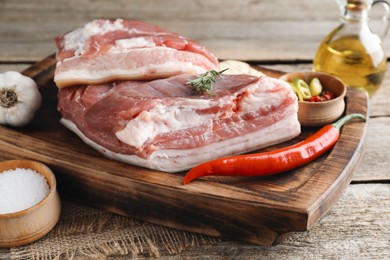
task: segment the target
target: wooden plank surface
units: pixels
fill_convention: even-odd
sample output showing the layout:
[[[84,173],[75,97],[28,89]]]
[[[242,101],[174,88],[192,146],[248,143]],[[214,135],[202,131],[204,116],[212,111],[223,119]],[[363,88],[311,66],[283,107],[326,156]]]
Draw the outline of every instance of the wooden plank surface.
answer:
[[[210,245],[205,245],[194,248],[189,248],[177,255],[177,259],[191,259],[201,256],[202,259],[284,259],[288,260],[305,259],[317,260],[332,259],[354,260],[359,259],[389,259],[390,251],[390,215],[389,211],[390,205],[389,195],[390,191],[390,184],[357,184],[350,185],[342,197],[337,203],[311,231],[294,233],[286,240],[271,248],[229,241],[224,241]]]
[[[169,30],[175,31],[194,39],[206,45],[221,59],[231,58],[236,59],[261,61],[270,60],[308,60],[312,59],[322,39],[339,24],[339,10],[334,0],[312,1],[295,1],[275,0],[271,1],[259,0],[209,0],[187,1],[167,0],[162,3],[158,0],[115,0],[111,1],[61,0],[52,1],[48,0],[0,0],[0,33],[1,37],[0,54],[0,61],[37,61],[55,51],[54,37],[67,31],[74,29],[95,18],[122,18],[142,20],[157,24]],[[385,48],[390,52],[390,42],[386,37],[384,44]]]
[[[182,1],[167,0],[162,7],[159,1],[90,1],[60,0],[56,1],[42,0],[26,1],[0,0],[0,72],[11,69],[21,71],[30,64],[19,64],[19,61],[35,62],[53,52],[52,38],[65,30],[72,29],[91,19],[98,17],[130,17],[158,23],[168,28],[188,35],[208,45],[223,58],[238,58],[258,61],[262,66],[266,63],[281,64],[272,67],[286,71],[294,71],[303,68],[310,68],[310,62],[319,42],[328,31],[338,24],[338,8],[332,0],[321,1],[320,9],[317,1],[298,0],[289,2],[280,0],[272,1],[259,0],[227,1],[218,0]],[[390,221],[388,207],[390,172],[389,162],[390,110],[388,99],[390,92],[390,78],[388,72],[384,84],[375,96],[370,99],[370,112],[371,118],[368,127],[365,151],[362,161],[354,175],[352,183],[339,201],[311,231],[296,233],[276,247],[268,248],[228,240],[207,246],[196,245],[192,248],[188,248],[176,255],[162,255],[163,258],[234,259],[252,259],[256,258],[281,259],[387,259],[390,254],[389,235]],[[8,259],[10,249],[0,249],[0,259]],[[389,57],[389,35],[383,43]],[[195,19],[199,12],[193,12],[195,6],[199,7],[201,19]],[[298,63],[303,60],[308,63]]]
[[[173,254],[162,249],[159,259],[272,259],[286,259],[290,260],[303,259],[321,260],[326,259],[344,259],[349,260],[364,259],[387,259],[390,252],[390,230],[389,225],[390,221],[388,209],[390,208],[388,197],[390,190],[390,184],[352,184],[347,189],[343,196],[311,231],[293,233],[290,237],[274,247],[265,247],[229,240],[216,241],[213,243],[207,242],[208,236],[197,243],[185,247]],[[68,214],[68,218],[61,218],[55,233],[62,232],[76,219],[85,218],[85,211],[89,209],[80,205],[74,205],[71,212],[70,203],[66,201],[63,205],[64,214]],[[27,252],[33,247],[37,248],[39,244],[33,244],[28,248],[0,249],[0,259],[18,259],[10,256],[27,256]],[[94,210],[95,214],[106,220],[113,221],[117,216],[100,211]],[[96,223],[91,223],[86,220],[89,226],[84,226],[80,232],[96,232]],[[122,256],[118,253],[111,255],[106,259],[131,259],[129,255]],[[137,259],[151,259],[146,249],[137,256]],[[64,241],[60,239],[51,242],[49,238],[45,243],[53,246]],[[78,246],[87,248],[84,253],[89,253],[89,244],[81,242]],[[122,218],[123,225],[131,225],[132,219],[127,220]],[[115,229],[115,234],[119,237],[123,234],[121,230]],[[109,236],[109,225],[105,225],[105,233]],[[191,241],[192,234],[187,234],[187,239]],[[80,233],[75,235],[84,238]],[[150,228],[158,229],[151,225]],[[70,236],[69,232],[64,236]]]

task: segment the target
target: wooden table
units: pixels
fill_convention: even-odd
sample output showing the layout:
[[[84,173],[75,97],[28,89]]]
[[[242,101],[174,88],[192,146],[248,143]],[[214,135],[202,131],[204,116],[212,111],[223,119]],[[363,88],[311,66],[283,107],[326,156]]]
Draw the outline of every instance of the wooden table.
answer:
[[[102,17],[113,18],[119,17],[148,21],[190,37],[206,45],[221,59],[239,59],[286,72],[311,68],[311,61],[322,38],[339,23],[337,5],[331,0],[318,1],[246,0],[208,0],[190,1],[168,0],[163,2],[155,0],[138,0],[92,1],[60,0],[56,1],[42,0],[27,1],[0,0],[0,72],[11,70],[21,71],[55,51],[53,38],[57,35],[77,27],[93,19]],[[349,186],[342,197],[311,231],[293,234],[276,246],[269,248],[228,240],[222,240],[191,246],[179,252],[170,252],[160,253],[162,257],[182,258],[187,257],[231,259],[265,257],[280,259],[357,259],[384,259],[390,256],[390,103],[390,74],[388,73],[381,88],[370,100],[370,118],[364,156]],[[12,249],[0,249],[0,259],[12,257]],[[385,48],[390,54],[390,42],[388,38],[383,40]]]

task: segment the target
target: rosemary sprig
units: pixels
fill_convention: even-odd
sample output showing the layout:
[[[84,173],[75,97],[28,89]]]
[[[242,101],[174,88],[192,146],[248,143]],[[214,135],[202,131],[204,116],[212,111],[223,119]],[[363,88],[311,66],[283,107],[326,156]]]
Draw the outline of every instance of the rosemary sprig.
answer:
[[[188,82],[185,84],[190,84],[192,87],[192,91],[196,94],[201,94],[206,93],[204,94],[214,95],[212,92],[212,84],[216,82],[216,77],[222,77],[222,73],[229,69],[227,67],[226,69],[219,71],[220,72],[213,70],[208,71],[205,73],[196,77],[195,79]]]

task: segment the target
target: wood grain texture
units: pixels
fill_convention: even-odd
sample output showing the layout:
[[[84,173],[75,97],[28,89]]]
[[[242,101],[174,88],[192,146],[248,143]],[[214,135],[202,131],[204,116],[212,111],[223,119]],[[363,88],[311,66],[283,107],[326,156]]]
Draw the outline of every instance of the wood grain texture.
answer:
[[[142,20],[157,24],[164,28],[180,33],[196,40],[210,48],[220,59],[265,60],[309,60],[313,58],[318,47],[323,38],[334,28],[339,24],[339,9],[333,0],[323,0],[320,5],[317,1],[292,1],[288,2],[281,0],[268,1],[264,0],[204,0],[190,1],[168,0],[163,2],[156,0],[116,0],[110,1],[98,0],[94,1],[88,0],[36,0],[32,1],[26,0],[0,0],[0,33],[1,37],[0,52],[0,60],[15,61],[36,61],[55,51],[54,37],[65,32],[76,28],[96,18],[122,18]],[[387,37],[384,42],[385,49],[390,52],[390,42]]]
[[[190,259],[198,257],[202,259],[283,259],[289,260],[304,259],[318,260],[329,259],[342,259],[346,260],[365,259],[388,259],[390,252],[390,215],[389,211],[390,205],[389,195],[390,193],[390,184],[355,184],[349,186],[341,198],[313,229],[307,232],[299,232],[291,234],[290,237],[272,248],[229,241],[224,241],[211,245],[204,245],[186,250],[178,254],[175,259]]]
[[[0,73],[2,73],[8,71],[16,71],[20,72],[26,69],[32,65],[28,63],[19,64],[15,64],[11,63],[12,64],[0,64]]]
[[[229,240],[211,243],[204,237],[203,243],[197,243],[178,250],[174,253],[161,250],[159,259],[222,259],[226,260],[235,259],[286,259],[290,260],[303,259],[321,260],[326,259],[343,259],[347,260],[366,259],[387,259],[390,252],[390,221],[388,209],[390,208],[388,197],[390,190],[390,184],[354,184],[349,186],[341,198],[311,231],[293,233],[285,240],[273,247],[265,247]],[[99,230],[98,223],[90,223],[88,215],[89,207],[66,202],[63,206],[64,213],[53,235],[46,243],[52,245],[51,249],[66,241],[66,237],[72,236],[69,232],[63,232],[69,228],[76,228],[80,231],[74,236],[84,239]],[[14,256],[22,256],[26,259],[26,253],[34,250],[39,250],[41,256],[45,255],[44,246],[38,243],[24,248],[0,249],[0,259],[21,259]],[[127,227],[122,230],[118,227],[111,227],[106,223],[105,227],[107,237],[115,236],[111,239],[117,239],[130,232]],[[95,216],[103,221],[112,220],[120,217],[93,209]],[[107,259],[132,259],[131,255],[123,255],[118,252],[107,257]],[[145,248],[137,257],[137,259],[152,259]],[[121,218],[124,225],[132,226],[135,220],[131,219]],[[177,231],[172,231],[171,236],[164,241],[181,237],[181,233],[174,235]],[[85,243],[80,243],[79,246],[89,248],[92,244],[87,238]],[[53,238],[60,232],[65,238],[57,240]],[[71,223],[76,219],[85,219],[85,221]],[[135,229],[134,236],[139,235],[140,231]],[[168,246],[174,246],[173,243],[168,242]],[[89,226],[81,226],[86,222]],[[98,232],[97,237],[103,235]],[[86,231],[87,235],[81,235]],[[108,231],[113,228],[113,232]],[[151,230],[159,229],[156,227]]]
[[[167,0],[162,6],[161,1],[121,0],[108,1],[98,0],[65,1],[33,0],[0,0],[0,70],[24,70],[28,65],[12,64],[11,61],[38,61],[54,51],[53,37],[97,17],[124,17],[135,18],[158,23],[167,28],[188,35],[205,44],[223,58],[238,58],[258,61],[262,63],[288,63],[269,67],[284,71],[295,71],[304,68],[310,68],[310,64],[299,64],[300,59],[310,62],[319,43],[325,34],[338,24],[338,12],[333,0],[321,1],[321,7],[317,8],[318,2],[305,0],[289,1],[244,0],[240,1],[202,0],[189,1]],[[362,183],[349,185],[341,199],[331,209],[310,231],[295,233],[275,247],[264,247],[228,240],[209,246],[195,246],[176,255],[162,255],[162,258],[177,259],[350,259],[387,259],[390,254],[389,235],[389,205],[390,157],[388,136],[390,136],[390,109],[388,98],[390,94],[390,78],[388,72],[384,84],[375,96],[370,99],[370,118],[363,158],[353,177],[353,183]],[[0,249],[0,259],[7,259],[11,258],[10,249]],[[389,57],[390,46],[389,35],[383,43]],[[199,14],[191,10],[202,10],[199,20],[195,17]],[[366,184],[372,182],[377,184]]]
[[[106,159],[86,145],[72,133],[59,124],[60,115],[56,110],[57,101],[56,96],[57,89],[52,81],[55,58],[51,56],[24,71],[26,75],[33,77],[39,86],[43,95],[43,105],[37,116],[29,127],[22,129],[0,128],[1,137],[0,142],[3,159],[12,158],[22,158],[38,160],[47,164],[57,173],[57,177],[62,186],[58,188],[64,195],[73,197],[91,205],[113,212],[134,217],[162,225],[210,235],[227,237],[270,246],[277,241],[281,234],[291,231],[301,231],[309,229],[321,218],[338,199],[351,180],[354,171],[362,155],[362,147],[366,132],[366,122],[352,122],[343,127],[342,134],[338,142],[331,152],[310,164],[287,173],[267,178],[258,178],[207,177],[186,186],[182,185],[183,174],[173,174],[155,171],[129,165]],[[359,113],[366,114],[367,100],[363,92],[350,90],[347,94],[347,113]],[[312,134],[317,129],[303,129],[303,133],[296,139],[264,150],[273,149],[295,143]],[[279,76],[278,72],[266,70],[270,75]]]

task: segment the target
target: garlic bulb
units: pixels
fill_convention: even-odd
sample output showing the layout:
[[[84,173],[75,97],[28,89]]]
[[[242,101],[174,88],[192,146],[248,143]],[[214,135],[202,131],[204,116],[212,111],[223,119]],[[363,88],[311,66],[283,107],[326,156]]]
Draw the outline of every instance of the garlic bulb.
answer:
[[[24,126],[31,122],[36,112],[41,104],[41,95],[35,82],[30,78],[23,75],[18,72],[10,71],[0,74],[0,124],[6,124],[17,127]]]

